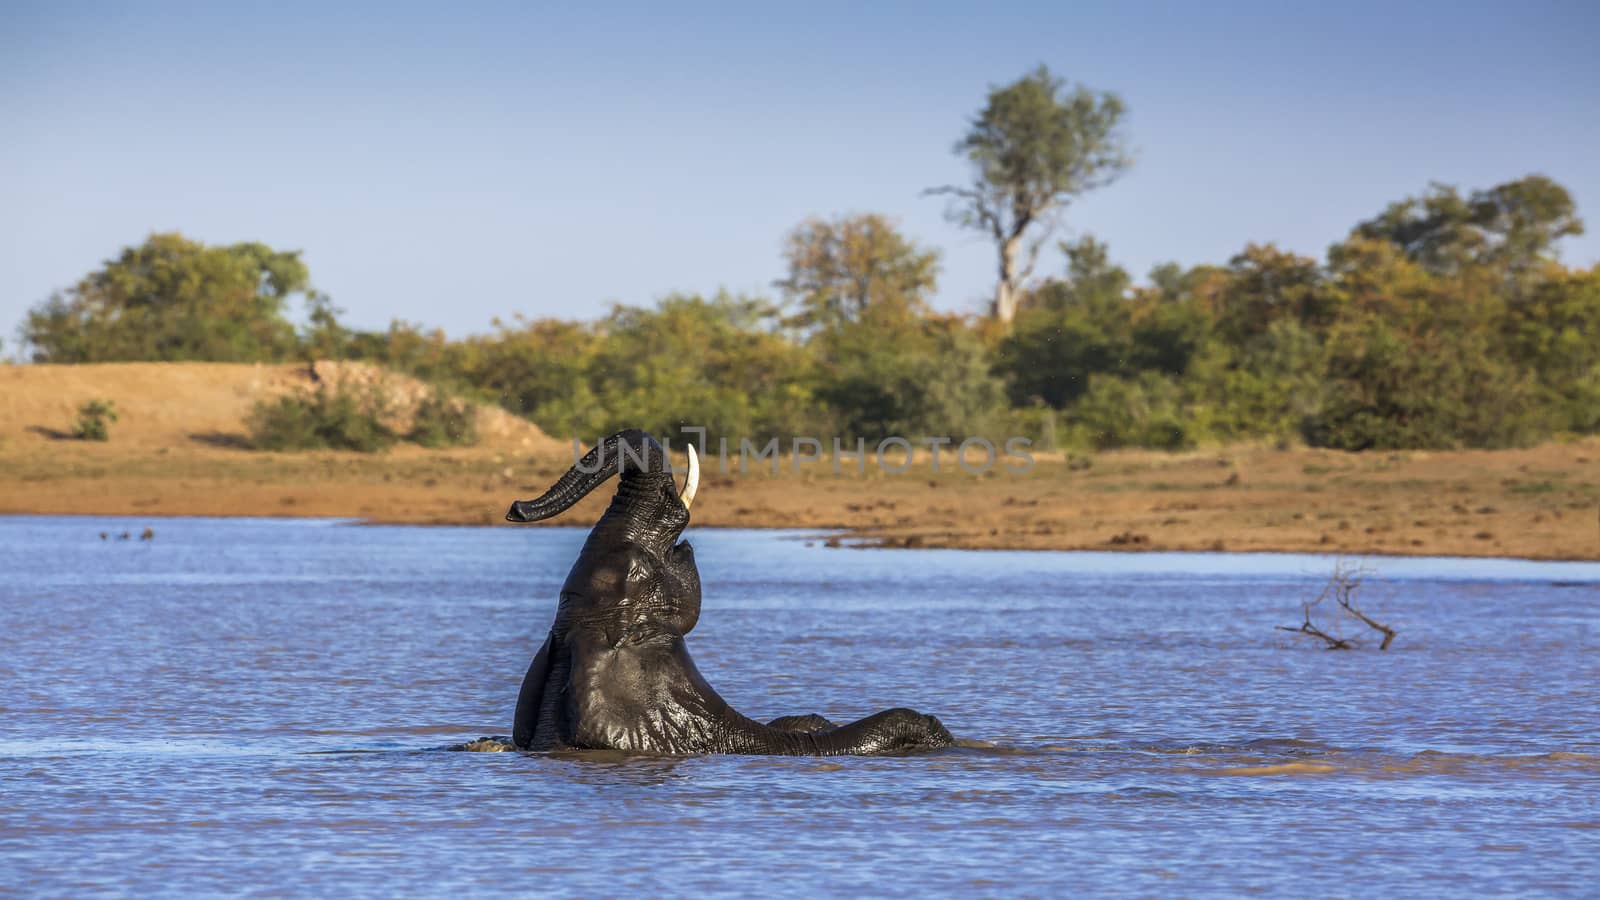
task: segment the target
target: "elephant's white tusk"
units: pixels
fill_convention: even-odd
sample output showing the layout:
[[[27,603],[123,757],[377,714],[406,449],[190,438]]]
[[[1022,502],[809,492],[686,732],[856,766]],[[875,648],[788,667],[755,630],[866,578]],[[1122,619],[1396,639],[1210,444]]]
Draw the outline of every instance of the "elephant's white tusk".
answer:
[[[689,444],[687,448],[688,458],[688,472],[683,490],[678,497],[686,509],[692,504],[698,488],[699,478],[699,467],[697,454],[693,444]]]

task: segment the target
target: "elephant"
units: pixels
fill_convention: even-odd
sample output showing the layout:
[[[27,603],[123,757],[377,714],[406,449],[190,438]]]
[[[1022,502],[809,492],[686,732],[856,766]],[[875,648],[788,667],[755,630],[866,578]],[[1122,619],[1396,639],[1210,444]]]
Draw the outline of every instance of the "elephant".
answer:
[[[521,523],[547,519],[565,511],[613,475],[621,476],[614,498],[588,536],[562,588],[554,622],[527,671],[516,704],[511,743],[519,750],[590,749],[652,754],[886,755],[944,748],[955,742],[939,719],[904,708],[891,709],[842,726],[817,715],[787,716],[762,724],[739,713],[720,697],[695,666],[684,640],[699,618],[702,588],[691,545],[680,539],[699,484],[698,456],[690,445],[684,489],[678,492],[666,450],[645,431],[630,429],[605,437],[538,499],[513,502],[506,519]]]

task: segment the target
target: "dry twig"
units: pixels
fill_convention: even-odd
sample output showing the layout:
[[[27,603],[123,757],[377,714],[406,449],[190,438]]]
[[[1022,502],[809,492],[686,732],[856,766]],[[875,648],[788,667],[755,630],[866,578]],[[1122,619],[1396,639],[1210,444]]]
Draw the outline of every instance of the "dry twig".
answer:
[[[1324,641],[1328,650],[1352,649],[1358,645],[1354,639],[1330,633],[1317,625],[1313,619],[1312,610],[1331,598],[1342,615],[1356,620],[1384,635],[1378,649],[1386,651],[1396,635],[1394,629],[1371,618],[1356,605],[1355,596],[1367,572],[1364,568],[1350,565],[1341,560],[1336,564],[1335,569],[1320,594],[1312,600],[1302,604],[1303,620],[1299,626],[1276,626],[1277,629],[1315,637]],[[1334,630],[1338,631],[1336,618]]]

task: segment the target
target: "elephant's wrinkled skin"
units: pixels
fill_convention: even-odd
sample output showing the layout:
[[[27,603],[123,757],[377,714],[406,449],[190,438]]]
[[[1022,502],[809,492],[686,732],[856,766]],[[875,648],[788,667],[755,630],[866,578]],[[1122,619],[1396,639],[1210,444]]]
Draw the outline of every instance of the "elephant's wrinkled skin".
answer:
[[[506,518],[517,523],[559,515],[620,469],[620,483],[613,501],[589,535],[563,587],[555,620],[527,673],[518,698],[512,740],[518,749],[603,749],[660,754],[730,753],[807,755],[890,754],[952,745],[951,735],[935,717],[895,708],[840,727],[817,715],[787,716],[763,725],[732,710],[697,670],[683,639],[699,619],[701,585],[690,544],[677,541],[689,519],[697,471],[691,454],[691,471],[683,496],[678,495],[663,447],[643,431],[627,430],[604,439],[538,500],[514,502]]]

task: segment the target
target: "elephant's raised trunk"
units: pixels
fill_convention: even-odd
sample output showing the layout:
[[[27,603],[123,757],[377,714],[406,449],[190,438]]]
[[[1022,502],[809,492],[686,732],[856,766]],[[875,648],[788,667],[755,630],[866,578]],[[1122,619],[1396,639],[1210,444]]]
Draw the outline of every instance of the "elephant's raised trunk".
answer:
[[[507,520],[515,522],[531,522],[550,518],[570,508],[611,477],[620,473],[625,482],[647,476],[671,478],[671,469],[666,452],[652,436],[638,429],[627,429],[604,438],[542,495],[534,500],[513,502],[507,514]],[[687,508],[692,502],[698,487],[698,461],[692,444],[689,448],[689,470],[684,490],[678,497]]]

